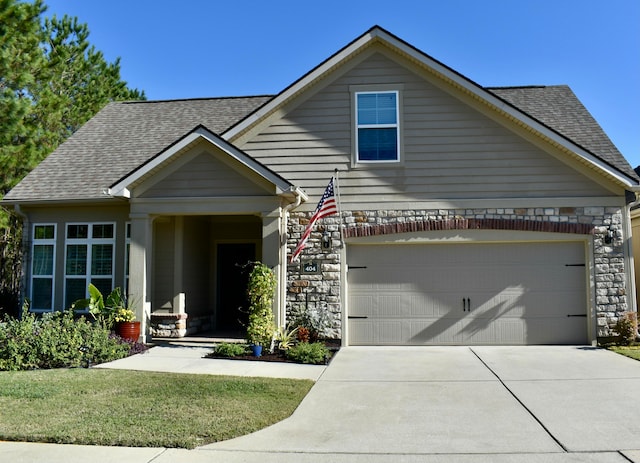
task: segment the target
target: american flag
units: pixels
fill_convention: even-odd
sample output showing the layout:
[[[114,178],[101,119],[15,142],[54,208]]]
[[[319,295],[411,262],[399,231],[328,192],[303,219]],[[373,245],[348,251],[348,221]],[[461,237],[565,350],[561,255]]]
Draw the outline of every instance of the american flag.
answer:
[[[291,262],[294,262],[306,245],[306,243],[316,222],[320,219],[337,213],[338,212],[336,199],[334,189],[334,177],[332,177],[309,222],[296,248],[295,248],[291,257]]]

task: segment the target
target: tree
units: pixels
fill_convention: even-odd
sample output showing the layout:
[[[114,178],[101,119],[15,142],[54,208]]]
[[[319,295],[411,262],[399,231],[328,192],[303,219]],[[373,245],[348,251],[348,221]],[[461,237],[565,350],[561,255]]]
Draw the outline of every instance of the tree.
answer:
[[[109,102],[114,101],[146,99],[143,91],[129,88],[120,76],[120,61],[107,62],[102,53],[89,44],[89,27],[68,16],[44,18],[46,7],[42,0],[35,0],[31,3],[14,0],[0,0],[0,198],[5,194],[50,153]],[[4,210],[0,215],[0,290],[0,308],[15,304],[17,300],[20,262],[19,237],[21,232],[19,221]]]
[[[32,107],[29,90],[34,84],[45,64],[43,50],[39,47],[41,30],[38,17],[45,11],[40,1],[31,4],[25,3],[17,3],[13,0],[0,0],[0,128],[0,194],[4,194],[26,173],[22,165],[32,165],[35,161],[35,140],[33,140],[33,127],[30,119]]]

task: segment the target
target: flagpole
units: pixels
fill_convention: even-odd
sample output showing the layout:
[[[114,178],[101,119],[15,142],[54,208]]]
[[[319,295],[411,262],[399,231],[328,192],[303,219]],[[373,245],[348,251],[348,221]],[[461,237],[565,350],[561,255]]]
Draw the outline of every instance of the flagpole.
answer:
[[[338,210],[339,222],[339,226],[340,238],[341,246],[344,246],[343,231],[343,223],[341,211],[340,193],[339,180],[339,169],[335,168],[334,172],[336,191],[337,204]]]

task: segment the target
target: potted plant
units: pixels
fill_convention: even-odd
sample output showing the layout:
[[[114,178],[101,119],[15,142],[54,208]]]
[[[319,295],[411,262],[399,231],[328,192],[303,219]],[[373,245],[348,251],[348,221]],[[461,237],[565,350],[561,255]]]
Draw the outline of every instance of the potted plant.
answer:
[[[264,348],[272,345],[275,328],[272,308],[274,295],[276,287],[276,279],[272,270],[268,267],[260,262],[256,262],[250,275],[248,284],[249,314],[249,320],[247,328],[247,340],[251,347],[254,355],[260,356]]]
[[[140,322],[135,320],[135,313],[130,309],[126,307],[118,307],[114,312],[115,332],[121,337],[130,341],[135,342],[137,341],[140,335]]]
[[[127,302],[123,296],[120,288],[116,287],[105,299],[99,289],[92,284],[89,284],[88,290],[90,298],[74,302],[74,308],[87,308],[96,321],[106,329],[113,331],[124,339],[136,342],[140,335],[140,322],[135,320],[135,313],[127,304]]]

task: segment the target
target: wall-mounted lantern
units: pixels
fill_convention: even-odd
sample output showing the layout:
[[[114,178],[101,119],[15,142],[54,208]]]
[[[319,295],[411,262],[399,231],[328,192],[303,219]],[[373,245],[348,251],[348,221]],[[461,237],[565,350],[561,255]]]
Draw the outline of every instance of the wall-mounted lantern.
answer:
[[[325,229],[322,234],[321,241],[321,246],[323,250],[330,250],[332,245],[331,240],[331,236],[329,232]]]

